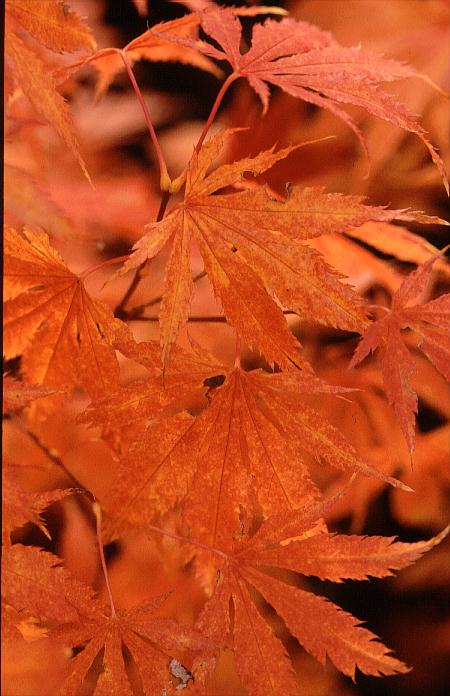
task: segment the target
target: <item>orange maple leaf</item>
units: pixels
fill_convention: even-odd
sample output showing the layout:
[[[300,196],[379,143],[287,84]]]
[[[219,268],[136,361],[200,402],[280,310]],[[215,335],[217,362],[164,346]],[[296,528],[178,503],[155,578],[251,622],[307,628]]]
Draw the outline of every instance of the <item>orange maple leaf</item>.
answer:
[[[73,647],[84,645],[84,649],[72,659],[68,666],[68,675],[65,685],[64,696],[76,696],[88,672],[99,653],[103,650],[103,670],[100,674],[94,693],[97,696],[114,693],[123,696],[132,696],[133,693],[125,667],[123,652],[124,646],[131,656],[137,668],[145,694],[151,696],[162,693],[177,693],[170,671],[170,657],[174,654],[181,654],[187,650],[194,651],[211,652],[212,644],[210,640],[191,627],[182,625],[171,619],[158,617],[157,611],[166,598],[162,597],[145,601],[130,610],[118,610],[112,617],[107,608],[93,598],[91,602],[91,613],[83,618],[82,622],[62,626],[54,634],[62,639],[65,644]]]
[[[89,616],[89,611],[94,595],[94,591],[83,583],[75,579],[61,564],[61,559],[54,555],[39,548],[16,544],[5,547],[2,562],[2,596],[7,603],[19,611],[24,612],[42,622],[74,622],[79,620],[80,613]]]
[[[183,518],[191,533],[203,542],[226,546],[232,544],[230,530],[239,527],[241,510],[246,509],[249,520],[258,514],[266,517],[280,510],[300,508],[306,496],[317,497],[318,493],[304,462],[304,453],[341,470],[377,477],[396,486],[404,485],[364,463],[344,436],[301,400],[302,394],[339,394],[349,390],[331,386],[311,374],[297,371],[267,375],[259,371],[247,372],[222,366],[216,374],[222,378],[208,395],[211,405],[196,418],[184,412],[167,419],[164,402],[157,394],[164,391],[160,377],[131,385],[125,394],[117,393],[86,411],[85,419],[97,423],[108,416],[114,425],[124,426],[147,413],[152,419],[144,433],[134,442],[120,462],[115,483],[105,506],[110,516],[107,527],[108,534],[115,536],[127,526],[151,523],[182,500]],[[191,389],[201,388],[199,382],[191,381]],[[212,379],[203,381],[204,391]]]
[[[430,541],[411,544],[396,542],[395,538],[347,536],[330,534],[323,530],[323,523],[317,524],[322,514],[320,506],[309,503],[304,509],[267,519],[251,539],[236,544],[232,553],[216,548],[211,549],[218,571],[218,578],[212,598],[206,604],[196,624],[197,628],[221,645],[231,644],[234,650],[238,673],[251,696],[298,694],[298,685],[285,649],[255,605],[255,591],[267,601],[283,619],[288,629],[306,651],[325,665],[327,655],[339,670],[354,679],[356,667],[365,674],[377,676],[409,671],[406,665],[390,655],[388,650],[372,632],[360,626],[361,622],[326,599],[267,575],[266,568],[284,569],[336,582],[346,579],[365,580],[369,577],[385,577],[411,564],[445,537],[449,528]]]
[[[433,265],[437,258],[436,254],[422,264],[406,278],[393,296],[391,309],[386,311],[386,316],[373,322],[365,332],[353,356],[350,367],[354,367],[372,352],[379,348],[381,352],[381,364],[384,385],[388,399],[394,409],[410,451],[414,449],[415,413],[417,413],[417,395],[410,384],[410,379],[415,370],[415,364],[404,342],[401,332],[403,328],[410,328],[420,339],[419,346],[436,368],[450,381],[450,294],[445,294],[424,304],[411,304],[419,299],[429,283]]]
[[[303,317],[347,330],[360,332],[367,324],[363,301],[322,258],[316,251],[300,242],[332,232],[343,232],[371,220],[413,219],[415,214],[364,205],[360,197],[325,193],[323,189],[294,187],[286,200],[274,200],[263,187],[223,194],[215,193],[239,181],[246,170],[261,174],[300,146],[289,147],[276,152],[268,150],[256,156],[221,166],[208,175],[209,167],[221,151],[224,141],[232,131],[223,131],[204,144],[199,154],[194,154],[189,164],[184,201],[176,206],[162,221],[147,225],[148,232],[134,245],[134,253],[124,265],[123,271],[136,267],[148,258],[154,257],[172,239],[172,249],[166,272],[165,290],[160,310],[161,339],[163,363],[167,363],[171,346],[188,317],[190,300],[193,288],[190,267],[190,245],[193,240],[199,246],[208,276],[230,322],[248,345],[257,347],[270,362],[285,367],[302,364],[298,343],[290,333],[281,309],[272,296]]]
[[[92,49],[96,45],[90,30],[75,13],[68,9],[64,3],[51,0],[6,0],[6,11],[7,27],[5,35],[6,63],[6,83],[11,91],[18,86],[30,100],[34,107],[58,132],[72,151],[89,181],[89,176],[79,151],[79,147],[66,101],[57,91],[57,81],[53,74],[31,42],[23,39],[29,37],[54,52],[72,52],[78,49]]]
[[[5,229],[5,260],[4,351],[7,358],[22,355],[24,372],[30,381],[60,390],[82,384],[93,397],[99,397],[117,384],[119,370],[113,343],[119,336],[130,339],[126,325],[114,318],[110,309],[102,303],[92,299],[86,291],[81,280],[68,269],[44,232],[26,229],[21,233],[11,229]]]
[[[351,116],[338,104],[350,104],[362,107],[366,111],[403,129],[417,134],[426,146],[440,173],[448,194],[447,175],[443,161],[428,139],[426,133],[409,110],[392,95],[378,88],[381,83],[409,77],[418,77],[434,84],[430,80],[412,68],[396,60],[388,59],[357,47],[342,47],[331,35],[310,24],[285,17],[280,21],[268,20],[254,27],[251,47],[245,54],[241,53],[242,28],[235,14],[227,8],[212,8],[201,13],[201,27],[221,48],[203,41],[191,42],[184,40],[184,44],[196,46],[198,50],[220,61],[227,60],[233,69],[232,80],[244,76],[260,98],[266,112],[268,107],[270,94],[267,82],[277,86],[293,96],[328,110],[343,120],[356,134],[365,148],[363,136]]]
[[[165,596],[146,601],[129,610],[118,610],[113,613],[95,597],[92,589],[76,579],[60,564],[60,558],[40,549],[17,544],[5,550],[3,560],[2,595],[7,604],[20,611],[26,606],[28,613],[42,622],[50,623],[51,635],[60,640],[68,647],[84,647],[68,664],[68,674],[64,689],[65,696],[75,696],[98,654],[103,650],[103,667],[94,694],[116,693],[122,696],[131,696],[133,692],[129,682],[122,653],[122,645],[126,646],[137,666],[146,695],[160,693],[165,688],[172,687],[168,656],[188,650],[211,652],[212,644],[209,638],[201,636],[196,630],[170,619],[158,617],[157,611],[165,600]]]
[[[202,398],[215,383],[216,387],[225,380],[223,365],[208,354],[187,352],[177,345],[173,346],[173,359],[169,364],[163,375],[163,367],[161,363],[159,345],[156,341],[136,343],[131,342],[117,342],[117,347],[123,355],[134,360],[148,370],[148,376],[144,379],[136,380],[94,401],[80,417],[80,421],[101,428],[105,436],[117,432],[137,421],[144,421],[155,417],[160,418],[164,415],[169,415],[188,407],[198,397]],[[204,400],[203,407],[208,404]]]
[[[16,528],[20,527],[28,522],[31,522],[38,526],[45,535],[50,538],[49,533],[43,520],[40,515],[47,507],[53,503],[63,499],[72,492],[70,489],[62,490],[58,489],[41,493],[36,493],[27,491],[15,481],[11,474],[9,465],[5,464],[2,471],[2,486],[3,490],[2,499],[2,536],[3,544],[7,545],[11,544],[10,534]]]
[[[156,62],[177,62],[199,68],[220,77],[222,73],[212,61],[201,55],[193,48],[177,45],[165,38],[165,34],[194,39],[198,36],[198,31],[200,20],[196,14],[191,14],[174,20],[157,24],[153,27],[134,39],[122,49],[125,53],[131,66],[141,60]],[[92,65],[99,73],[96,89],[96,96],[99,97],[103,95],[118,73],[125,69],[124,63],[117,49],[106,48],[98,51],[94,54],[69,66],[68,70],[78,69],[87,64]]]

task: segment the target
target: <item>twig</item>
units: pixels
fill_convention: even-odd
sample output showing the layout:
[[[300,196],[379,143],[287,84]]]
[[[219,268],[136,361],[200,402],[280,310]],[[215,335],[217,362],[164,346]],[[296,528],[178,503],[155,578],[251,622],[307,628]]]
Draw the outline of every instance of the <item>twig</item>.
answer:
[[[223,315],[194,315],[187,318],[188,323],[227,323],[227,318]],[[135,316],[130,313],[128,313],[126,317],[127,320],[135,321],[150,322],[159,322],[159,316],[143,316],[141,315]],[[290,310],[284,310],[283,313],[285,315],[297,315],[297,312]]]
[[[55,450],[51,449],[32,431],[16,416],[12,419],[14,424],[34,442],[54,465],[60,468],[78,489],[92,499],[95,500],[95,497],[92,492],[83,485],[79,480],[66,466],[62,459]]]
[[[142,277],[142,274],[148,260],[145,260],[137,269],[132,281],[130,285],[119,303],[114,310],[114,316],[124,321],[129,318],[129,314],[125,309],[128,302],[134,293]],[[169,191],[163,191],[163,192],[156,220],[157,223],[163,219],[166,208],[171,195]]]
[[[127,311],[123,311],[123,320],[140,320],[143,312],[146,308],[154,306],[158,304],[162,301],[163,297],[162,295],[158,295],[158,296],[147,302],[137,306]],[[192,282],[195,283],[207,275],[205,270],[193,277]]]

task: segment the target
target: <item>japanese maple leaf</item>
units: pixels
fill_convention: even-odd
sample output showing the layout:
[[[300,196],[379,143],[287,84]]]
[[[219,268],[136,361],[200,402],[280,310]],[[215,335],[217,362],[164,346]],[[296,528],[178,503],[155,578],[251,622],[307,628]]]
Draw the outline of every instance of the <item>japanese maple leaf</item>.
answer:
[[[160,311],[160,321],[163,364],[167,363],[170,348],[188,317],[190,300],[193,287],[190,268],[190,247],[193,240],[200,248],[206,271],[228,319],[245,342],[261,351],[268,361],[285,367],[302,363],[298,343],[291,334],[279,305],[273,298],[306,318],[347,330],[360,332],[367,324],[363,302],[348,284],[342,283],[342,277],[325,263],[320,254],[300,241],[334,232],[342,232],[370,220],[388,221],[406,215],[409,220],[414,214],[363,205],[361,197],[325,193],[323,189],[294,187],[286,200],[273,200],[263,186],[233,193],[216,193],[238,182],[246,171],[261,173],[292,152],[295,146],[275,152],[268,150],[256,156],[221,166],[208,175],[209,167],[218,155],[230,131],[223,131],[206,143],[198,154],[194,153],[189,165],[184,198],[162,221],[148,224],[148,231],[134,246],[134,252],[122,270],[134,269],[146,259],[154,257],[168,241],[172,239],[172,248],[166,271],[165,289]]]
[[[393,407],[410,451],[414,450],[414,437],[415,415],[417,411],[417,395],[409,382],[415,370],[415,364],[404,342],[401,331],[407,327],[420,337],[419,347],[438,370],[450,381],[450,294],[446,294],[428,302],[415,304],[428,286],[433,265],[438,256],[434,255],[422,264],[404,280],[397,292],[393,295],[391,309],[386,309],[386,315],[372,323],[365,332],[353,356],[350,367],[354,367],[370,353],[379,348],[381,353],[381,366],[384,385],[389,402]]]
[[[71,576],[69,572],[60,565],[60,558],[36,548],[15,545],[6,550],[3,559],[3,577],[2,594],[9,605],[20,610],[26,607],[29,614],[42,621],[59,624],[50,632],[52,636],[60,639],[66,646],[82,648],[68,664],[68,676],[64,688],[64,696],[76,695],[96,657],[103,650],[103,668],[94,691],[95,695],[114,694],[121,696],[132,696],[132,691],[125,668],[122,650],[125,645],[137,666],[146,696],[159,696],[165,687],[170,689],[169,659],[174,652],[180,654],[187,650],[211,652],[212,644],[208,637],[203,637],[195,630],[170,619],[158,617],[157,611],[166,598],[158,598],[144,602],[130,610],[111,610],[95,598],[93,590]]]
[[[30,36],[42,46],[56,53],[73,52],[79,49],[92,49],[96,45],[88,26],[62,2],[51,0],[6,0],[6,31],[5,35],[6,63],[6,77],[7,93],[11,93],[18,86],[30,100],[34,107],[59,133],[73,153],[87,177],[89,177],[82,158],[66,101],[57,91],[57,81],[52,72],[30,40]]]
[[[223,366],[221,373],[227,375],[226,380],[208,394],[212,404],[197,417],[182,412],[170,418],[157,419],[158,411],[152,413],[153,420],[120,461],[115,484],[105,505],[109,515],[107,530],[109,535],[115,536],[128,526],[149,524],[181,500],[184,521],[195,537],[208,544],[220,543],[224,547],[233,543],[229,531],[238,527],[242,508],[246,510],[250,519],[254,514],[271,515],[280,510],[299,508],[306,495],[314,497],[318,495],[304,460],[304,453],[341,470],[376,476],[394,485],[403,485],[364,463],[347,440],[302,400],[302,395],[327,393],[336,394],[347,390],[331,386],[310,374],[295,371],[270,375],[257,371],[247,373],[239,369],[229,370]],[[134,419],[136,410],[133,404],[128,411],[128,418]],[[122,409],[120,415],[125,424],[126,409]],[[142,393],[139,385],[137,394]]]
[[[13,530],[29,522],[35,523],[48,538],[49,534],[41,514],[49,505],[63,499],[71,493],[71,489],[63,490],[59,489],[38,493],[25,490],[14,478],[11,474],[11,467],[5,463],[2,470],[2,536],[3,544],[7,545],[11,543],[10,535]]]
[[[193,66],[211,73],[219,77],[222,73],[210,59],[200,55],[194,48],[178,45],[164,38],[168,34],[193,40],[197,39],[200,20],[198,14],[191,14],[174,20],[157,24],[130,42],[122,49],[125,53],[131,66],[137,61],[144,60],[155,62],[176,62]],[[106,48],[98,51],[92,55],[69,66],[68,70],[76,69],[88,64],[92,65],[99,73],[99,78],[97,82],[96,91],[98,98],[106,91],[116,75],[126,68],[119,52],[115,49]]]
[[[158,617],[157,611],[166,597],[162,597],[144,602],[129,610],[118,610],[111,615],[110,609],[94,599],[91,603],[91,612],[81,623],[64,625],[54,634],[60,637],[66,645],[73,647],[85,646],[69,663],[68,674],[64,689],[64,696],[76,696],[87,674],[99,653],[103,650],[103,667],[94,691],[94,696],[114,694],[118,696],[132,696],[133,692],[128,677],[123,656],[123,648],[127,649],[136,666],[146,696],[158,696],[162,693],[176,693],[169,668],[170,660],[174,653],[179,655],[187,650],[211,652],[212,642],[191,627],[182,625],[171,619]]]
[[[44,232],[27,229],[20,233],[12,229],[5,229],[5,259],[4,352],[7,358],[21,355],[24,373],[31,382],[59,390],[82,384],[92,396],[99,396],[117,384],[119,368],[112,343],[118,336],[129,337],[127,326],[114,318],[110,309],[103,304],[91,298],[84,288],[82,280],[68,269]]]
[[[309,503],[298,511],[278,515],[265,521],[253,537],[236,545],[233,551],[224,553],[220,547],[211,549],[217,568],[217,583],[196,624],[200,631],[222,645],[231,644],[234,650],[237,670],[250,696],[277,696],[281,693],[297,696],[299,688],[284,646],[262,616],[254,599],[262,596],[284,621],[288,629],[306,651],[325,665],[327,655],[340,671],[354,679],[356,667],[364,674],[379,676],[409,671],[407,666],[389,654],[388,650],[372,632],[362,627],[360,621],[325,598],[286,583],[266,573],[268,568],[285,569],[335,582],[341,582],[346,579],[367,580],[369,576],[382,578],[408,566],[443,539],[449,529],[429,541],[411,544],[396,542],[394,537],[371,537],[328,534],[320,521],[320,506]]]
[[[201,15],[201,27],[220,47],[199,40],[195,45],[199,51],[218,60],[227,60],[233,69],[229,82],[242,76],[246,78],[261,100],[265,111],[268,107],[270,94],[267,83],[277,86],[293,96],[328,110],[346,122],[364,144],[361,133],[353,120],[339,104],[350,104],[359,106],[372,114],[419,136],[426,146],[439,170],[448,193],[447,175],[442,160],[427,138],[425,132],[411,112],[392,95],[378,88],[381,83],[412,76],[425,78],[410,67],[392,59],[387,59],[357,47],[343,47],[327,32],[322,31],[313,25],[289,18],[276,21],[269,19],[262,24],[255,24],[250,50],[241,54],[242,29],[239,21],[233,12],[226,8],[206,9]]]
[[[101,428],[105,435],[118,431],[140,420],[147,420],[165,415],[170,415],[187,407],[197,399],[204,397],[212,386],[220,384],[225,380],[223,365],[209,354],[203,351],[189,352],[178,346],[173,346],[173,358],[163,375],[159,343],[155,341],[137,343],[131,341],[117,343],[122,354],[147,368],[148,374],[146,378],[137,380],[106,395],[92,403],[80,417],[81,421]]]
[[[79,621],[81,615],[89,616],[90,607],[94,597],[94,591],[83,583],[75,579],[61,564],[61,559],[54,555],[39,548],[15,544],[4,548],[2,560],[2,596],[6,602],[17,610],[23,612],[25,607],[27,614],[43,622],[53,622],[62,623]]]

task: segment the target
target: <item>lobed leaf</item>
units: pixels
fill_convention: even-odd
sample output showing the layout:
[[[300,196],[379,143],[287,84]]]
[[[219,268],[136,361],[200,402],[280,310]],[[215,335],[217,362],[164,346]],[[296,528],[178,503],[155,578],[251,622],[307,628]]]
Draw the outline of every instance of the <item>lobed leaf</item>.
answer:
[[[422,338],[419,346],[439,371],[450,381],[450,374],[447,358],[450,354],[450,340],[448,332],[450,328],[450,294],[446,294],[424,304],[420,304],[420,299],[429,284],[433,267],[439,255],[435,253],[406,277],[392,298],[392,306],[385,316],[373,322],[364,333],[349,366],[354,367],[367,357],[370,353],[380,348],[381,358],[381,366],[384,386],[389,402],[393,407],[410,451],[414,450],[415,415],[417,411],[417,395],[410,383],[415,370],[415,364],[403,340],[402,329],[409,327]],[[410,306],[414,301],[419,304]]]
[[[5,296],[7,300],[4,306],[4,350],[7,357],[22,355],[24,372],[31,382],[59,390],[82,384],[92,396],[97,398],[117,385],[119,371],[113,343],[121,337],[125,341],[129,336],[126,325],[114,318],[110,309],[89,296],[79,278],[68,270],[58,253],[49,243],[47,235],[41,231],[25,229],[22,234],[8,228],[5,232]]]

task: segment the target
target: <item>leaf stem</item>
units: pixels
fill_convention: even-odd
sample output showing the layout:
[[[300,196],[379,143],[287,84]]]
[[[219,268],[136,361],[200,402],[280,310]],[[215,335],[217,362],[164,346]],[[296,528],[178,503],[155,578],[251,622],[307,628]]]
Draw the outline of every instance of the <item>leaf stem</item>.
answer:
[[[212,124],[226,92],[230,86],[240,75],[234,72],[229,75],[223,83],[217,95],[199,138],[195,146],[194,151],[198,154]],[[170,189],[172,193],[177,193],[181,188],[186,178],[188,168],[187,164],[182,172],[172,183]]]
[[[157,533],[179,541],[188,543],[197,547],[203,549],[227,559],[230,557],[225,553],[217,549],[206,544],[204,544],[196,540],[173,533],[167,531],[155,526],[147,524],[146,528]]]
[[[198,154],[215,117],[226,92],[230,86],[239,76],[236,72],[232,72],[223,83],[217,95],[201,134],[195,148],[195,152]]]
[[[151,119],[148,108],[135,77],[133,70],[125,49],[116,49],[123,61],[131,83],[141,106],[150,135],[152,141],[154,146],[159,165],[160,173],[160,186],[162,191],[168,191],[171,184],[163,154],[158,141]]]
[[[234,367],[236,368],[240,368],[241,366],[241,339],[240,335],[236,332],[235,352],[235,356]]]
[[[120,256],[111,258],[101,262],[85,270],[80,276],[81,279],[85,279],[89,275],[94,272],[106,266],[124,262],[129,259],[129,255]]]
[[[116,612],[113,599],[106,562],[104,554],[101,532],[101,520],[102,522],[101,508],[98,502],[94,502],[92,505],[93,510],[96,520],[96,532],[98,545],[102,568],[105,580],[111,608],[111,614],[112,618],[116,618]]]

